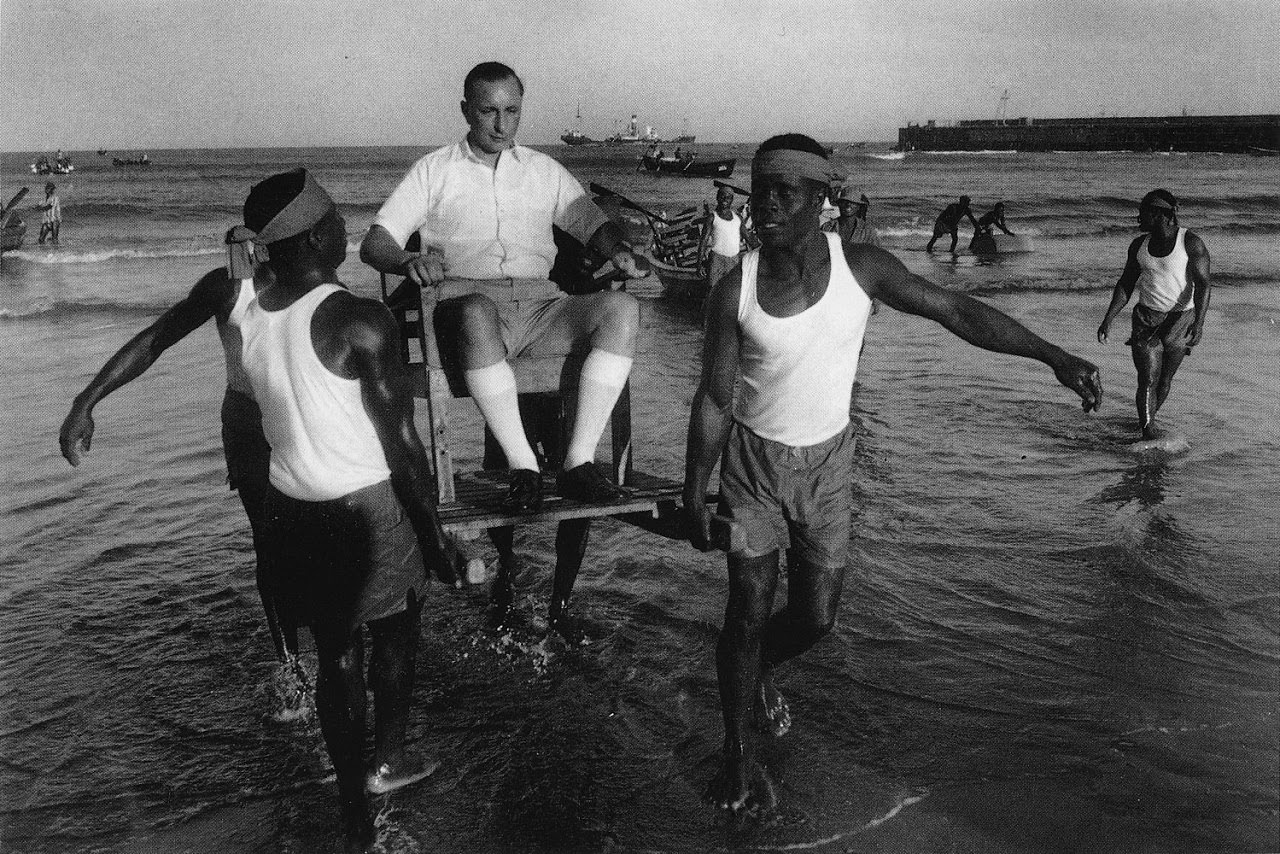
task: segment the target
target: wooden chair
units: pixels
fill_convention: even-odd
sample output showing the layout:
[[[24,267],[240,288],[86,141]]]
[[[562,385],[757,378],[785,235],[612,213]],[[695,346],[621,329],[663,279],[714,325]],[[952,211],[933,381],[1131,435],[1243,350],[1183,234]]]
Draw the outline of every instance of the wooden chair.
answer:
[[[467,394],[450,336],[454,328],[446,311],[437,312],[434,297],[406,278],[393,287],[387,274],[382,275],[383,301],[392,311],[401,332],[401,354],[410,371],[415,396],[426,400],[429,434],[425,439],[434,469],[438,512],[445,531],[466,540],[481,531],[488,531],[499,553],[499,580],[514,567],[511,530],[514,525],[556,521],[560,525],[557,535],[557,561],[552,610],[565,607],[582,561],[591,518],[610,515],[667,537],[681,538],[678,509],[682,483],[633,470],[629,383],[624,387],[610,419],[608,476],[616,483],[628,487],[629,497],[616,502],[591,504],[562,499],[544,478],[544,501],[540,512],[516,514],[501,507],[508,490],[507,464],[499,446],[486,428],[483,468],[476,472],[460,472],[455,465],[455,450],[464,439],[451,430],[450,408]],[[522,419],[532,448],[539,452],[543,472],[560,471],[568,430],[565,391],[575,392],[582,359],[569,356],[542,356],[511,359],[519,390]],[[582,289],[584,264],[558,265],[560,278]]]

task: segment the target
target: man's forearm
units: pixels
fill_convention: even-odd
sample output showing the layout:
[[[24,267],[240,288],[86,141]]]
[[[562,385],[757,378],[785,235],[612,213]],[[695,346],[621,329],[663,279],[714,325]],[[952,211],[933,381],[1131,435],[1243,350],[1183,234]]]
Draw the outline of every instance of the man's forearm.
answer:
[[[416,253],[409,252],[398,245],[390,233],[383,226],[373,225],[362,242],[360,250],[360,257],[362,261],[380,272],[387,273],[398,273],[402,271],[406,263],[416,257]]]
[[[965,297],[961,302],[953,318],[945,325],[958,336],[970,343],[988,350],[1037,360],[1052,366],[1065,352],[1036,335],[1012,318],[975,299]]]
[[[731,422],[727,407],[718,406],[705,391],[701,390],[696,394],[691,414],[687,440],[685,486],[686,491],[695,490],[704,494],[712,472],[726,443]]]

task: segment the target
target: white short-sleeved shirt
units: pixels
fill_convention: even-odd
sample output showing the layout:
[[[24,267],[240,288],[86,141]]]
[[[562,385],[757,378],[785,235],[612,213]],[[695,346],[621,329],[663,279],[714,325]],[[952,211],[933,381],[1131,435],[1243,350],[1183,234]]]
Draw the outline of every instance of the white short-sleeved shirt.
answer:
[[[465,140],[429,153],[416,162],[377,213],[373,224],[384,227],[401,246],[413,232],[420,232],[423,248],[434,247],[442,251],[446,273],[451,277],[474,279],[515,278],[547,279],[556,256],[552,224],[585,243],[608,219],[579,183],[563,166],[546,154],[517,145],[501,153],[495,169],[476,156]]]

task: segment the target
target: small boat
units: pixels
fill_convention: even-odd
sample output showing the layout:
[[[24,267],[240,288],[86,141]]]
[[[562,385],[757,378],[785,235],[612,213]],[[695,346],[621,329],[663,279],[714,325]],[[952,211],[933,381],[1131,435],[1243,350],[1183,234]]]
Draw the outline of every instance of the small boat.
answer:
[[[1280,149],[1275,149],[1251,146],[1248,149],[1248,153],[1253,156],[1270,156],[1268,157],[1280,156]]]
[[[19,248],[23,241],[27,226],[18,213],[12,210],[28,195],[29,188],[24,186],[17,191],[7,204],[0,208],[0,222],[5,223],[0,231],[0,253]]]
[[[125,158],[113,157],[112,162],[114,167],[149,167],[151,162],[147,154],[143,153],[140,157],[134,158]]]
[[[31,172],[38,175],[59,174],[68,174],[76,169],[68,156],[62,156],[52,159],[45,155],[41,155],[37,160],[30,165]]]
[[[647,171],[681,175],[689,177],[722,178],[731,176],[736,162],[735,158],[701,161],[692,156],[679,158],[657,157],[646,154],[642,158],[642,165]]]
[[[647,254],[652,270],[658,277],[663,286],[664,296],[685,301],[699,302],[705,298],[708,289],[705,270],[698,256],[703,224],[699,208],[690,206],[671,216],[653,212],[633,202],[620,194],[593,182],[589,187],[606,209],[616,206],[642,214],[650,228],[651,240]]]
[[[0,231],[0,252],[18,249],[22,244],[27,228],[26,223],[17,213],[13,213],[9,217]]]

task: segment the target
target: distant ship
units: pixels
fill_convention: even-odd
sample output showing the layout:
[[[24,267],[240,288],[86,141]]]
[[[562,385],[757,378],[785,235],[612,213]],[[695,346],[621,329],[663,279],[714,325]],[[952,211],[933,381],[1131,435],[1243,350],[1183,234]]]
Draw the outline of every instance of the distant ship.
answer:
[[[647,145],[666,144],[691,144],[695,142],[695,135],[689,134],[684,134],[671,139],[660,138],[651,126],[646,126],[643,134],[638,131],[638,116],[633,113],[626,133],[617,133],[603,142],[608,145],[616,145],[643,144]]]
[[[592,139],[584,134],[571,130],[567,130],[561,135],[561,139],[565,144],[573,146],[586,145],[596,145],[601,144],[600,141]]]
[[[566,144],[571,146],[590,145],[597,145],[602,144],[601,141],[593,139],[580,132],[578,129],[566,129],[560,138]],[[581,122],[580,102],[575,115],[576,123],[575,128],[580,128]]]

